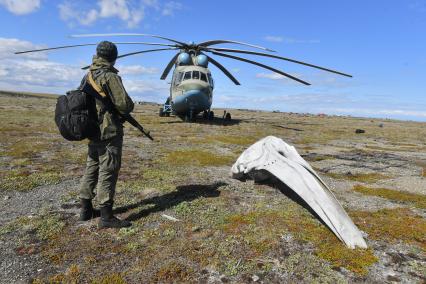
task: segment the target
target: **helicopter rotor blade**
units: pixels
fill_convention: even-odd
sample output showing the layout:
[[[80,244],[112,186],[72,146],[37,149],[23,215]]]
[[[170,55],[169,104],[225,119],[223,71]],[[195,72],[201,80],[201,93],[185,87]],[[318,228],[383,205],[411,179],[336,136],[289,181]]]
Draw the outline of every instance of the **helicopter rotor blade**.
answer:
[[[223,66],[218,62],[209,56],[203,53],[201,54],[203,54],[208,58],[209,62],[210,62],[223,72],[235,85],[240,85],[239,81]]]
[[[99,44],[97,43],[89,43],[85,44],[71,45],[62,46],[47,48],[38,49],[23,51],[15,52],[15,54],[21,54],[35,52],[46,51],[53,50],[71,48],[78,47],[91,46],[95,46]],[[161,46],[165,46],[176,47],[176,45],[167,44],[159,43],[138,42],[137,42],[114,42],[114,44],[133,45],[139,45],[137,44],[146,45]]]
[[[134,55],[145,53],[160,51],[171,50],[175,50],[180,48],[175,47],[177,48],[168,48],[156,49],[148,50],[133,52],[125,54],[124,54],[117,56],[117,59],[129,56]],[[82,68],[81,69],[85,70],[91,67],[89,65]]]
[[[210,50],[226,52],[240,53],[257,55],[280,59],[299,64],[303,65],[322,70],[340,75],[348,77],[352,77],[354,76],[345,73],[334,70],[319,66],[304,62],[284,57],[275,55],[258,52],[256,52],[245,50],[232,49],[224,48],[207,48]]]
[[[116,36],[146,36],[163,39],[166,40],[176,43],[183,46],[187,46],[187,44],[183,42],[169,38],[164,37],[156,35],[139,33],[96,33],[92,34],[79,34],[71,35],[70,37],[76,38],[91,37],[97,37]]]
[[[206,41],[198,44],[198,46],[205,47],[207,47],[213,45],[224,43],[230,43],[252,47],[264,50],[271,52],[277,52],[271,49],[259,46],[241,42],[229,40],[209,40],[211,41]]]
[[[231,55],[218,52],[214,51],[211,51],[213,54],[224,57],[230,58],[241,61],[256,65],[261,67],[272,71],[282,75],[291,79],[299,82],[306,85],[310,85],[310,83],[304,81],[293,76],[289,74],[274,68],[255,61],[250,60],[243,58]]]
[[[178,57],[180,53],[177,53],[170,61],[164,70],[160,78],[161,80],[165,80],[167,77],[171,69],[176,62],[176,60]]]

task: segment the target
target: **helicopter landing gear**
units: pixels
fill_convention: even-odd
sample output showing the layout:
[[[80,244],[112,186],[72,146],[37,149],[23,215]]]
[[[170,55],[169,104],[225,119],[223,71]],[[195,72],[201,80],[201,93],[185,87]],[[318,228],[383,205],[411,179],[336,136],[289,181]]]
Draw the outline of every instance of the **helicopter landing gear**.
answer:
[[[208,120],[212,121],[214,118],[214,112],[213,111],[209,111],[208,114]]]
[[[205,120],[209,119],[208,118],[209,112],[205,110],[206,111],[203,111],[202,119],[203,118]]]
[[[195,114],[194,116],[194,111],[191,109],[185,116],[185,122],[195,122],[196,118]]]
[[[222,116],[223,122],[224,126],[226,123],[231,121],[231,114],[225,110],[224,109],[223,118]]]

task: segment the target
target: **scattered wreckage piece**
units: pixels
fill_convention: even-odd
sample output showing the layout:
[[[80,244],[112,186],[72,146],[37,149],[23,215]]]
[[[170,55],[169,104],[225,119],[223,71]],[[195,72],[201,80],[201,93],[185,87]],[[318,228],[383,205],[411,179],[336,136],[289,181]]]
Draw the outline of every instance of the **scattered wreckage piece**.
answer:
[[[289,187],[306,202],[321,219],[346,246],[353,249],[356,247],[367,248],[367,244],[363,238],[361,233],[342,207],[326,184],[321,179],[312,168],[298,153],[294,147],[287,144],[281,139],[273,136],[268,136],[258,141],[243,152],[232,167],[231,172],[233,178],[240,179],[248,177],[258,181],[266,180],[273,175]]]

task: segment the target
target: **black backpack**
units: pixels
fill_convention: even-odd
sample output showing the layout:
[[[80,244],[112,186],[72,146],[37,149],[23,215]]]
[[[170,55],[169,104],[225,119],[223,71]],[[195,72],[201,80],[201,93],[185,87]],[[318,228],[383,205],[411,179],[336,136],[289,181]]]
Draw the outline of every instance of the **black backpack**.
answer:
[[[97,117],[96,104],[95,98],[91,95],[83,91],[81,87],[79,89],[70,91],[58,98],[55,111],[55,121],[61,135],[66,139],[70,141],[80,141],[88,138],[92,140],[99,137],[99,125]]]

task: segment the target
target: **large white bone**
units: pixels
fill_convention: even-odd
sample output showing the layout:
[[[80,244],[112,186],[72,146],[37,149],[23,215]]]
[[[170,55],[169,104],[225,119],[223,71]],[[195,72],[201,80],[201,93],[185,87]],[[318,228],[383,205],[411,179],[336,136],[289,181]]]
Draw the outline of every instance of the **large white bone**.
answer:
[[[366,242],[363,238],[361,233],[344,210],[328,187],[315,172],[312,168],[298,153],[294,147],[287,144],[281,139],[273,136],[268,136],[258,141],[243,152],[232,167],[231,171],[233,178],[241,178],[247,175],[256,179],[262,179],[266,178],[265,171],[276,177],[299,195],[315,212],[332,231],[336,236],[350,248],[360,247],[367,248]]]

